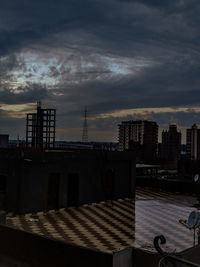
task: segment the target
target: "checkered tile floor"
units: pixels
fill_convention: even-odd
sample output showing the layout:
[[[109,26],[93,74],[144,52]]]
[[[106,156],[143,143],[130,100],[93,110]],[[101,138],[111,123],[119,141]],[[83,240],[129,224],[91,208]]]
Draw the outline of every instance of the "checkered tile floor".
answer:
[[[76,244],[82,246],[95,249],[102,251],[110,251],[120,250],[128,246],[133,246],[153,251],[153,238],[157,235],[164,234],[167,240],[166,249],[170,251],[182,251],[193,246],[193,232],[189,230],[179,223],[179,219],[187,219],[191,211],[196,210],[191,206],[198,201],[193,197],[185,196],[178,194],[173,194],[152,190],[154,189],[143,189],[139,188],[136,193],[136,200],[128,199],[120,199],[111,203],[107,203],[103,202],[95,204],[82,206],[77,208],[61,209],[57,212],[51,211],[45,214],[41,212],[37,213],[39,220],[35,221],[31,219],[31,214],[22,215],[14,217],[7,217],[7,225],[16,228],[44,236]]]

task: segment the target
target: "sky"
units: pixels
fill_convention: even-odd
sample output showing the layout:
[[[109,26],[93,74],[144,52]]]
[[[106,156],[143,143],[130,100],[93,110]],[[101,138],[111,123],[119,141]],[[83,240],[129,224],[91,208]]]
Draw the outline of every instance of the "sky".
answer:
[[[146,119],[156,121],[159,125],[159,131],[166,129],[170,123],[176,123],[182,132],[184,142],[186,129],[196,123],[200,125],[200,0],[194,0],[57,0],[1,0],[0,17],[0,134],[9,134],[11,139],[16,139],[19,133],[20,139],[25,139],[25,127],[26,113],[35,111],[37,101],[41,101],[44,108],[56,108],[57,112],[56,125],[56,134],[57,140],[81,140],[85,106],[88,111],[88,133],[90,141],[117,141],[118,133],[118,124],[124,120]]]

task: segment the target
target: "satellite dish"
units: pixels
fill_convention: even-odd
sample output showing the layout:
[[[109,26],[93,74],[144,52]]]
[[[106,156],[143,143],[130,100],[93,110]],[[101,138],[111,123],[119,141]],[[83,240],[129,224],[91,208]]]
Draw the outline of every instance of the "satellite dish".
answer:
[[[188,226],[190,229],[194,229],[198,227],[200,224],[200,213],[195,211],[192,211],[189,216],[188,219],[188,223],[187,221]]]
[[[194,182],[197,182],[199,179],[199,174],[195,174],[194,178]]]

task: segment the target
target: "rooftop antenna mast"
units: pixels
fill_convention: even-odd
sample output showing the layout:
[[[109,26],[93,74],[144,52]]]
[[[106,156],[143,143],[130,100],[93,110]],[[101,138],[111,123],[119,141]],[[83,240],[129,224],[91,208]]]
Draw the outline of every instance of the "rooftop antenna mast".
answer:
[[[84,122],[83,126],[82,141],[83,143],[87,143],[88,141],[88,132],[87,117],[87,109],[85,106],[84,115]]]

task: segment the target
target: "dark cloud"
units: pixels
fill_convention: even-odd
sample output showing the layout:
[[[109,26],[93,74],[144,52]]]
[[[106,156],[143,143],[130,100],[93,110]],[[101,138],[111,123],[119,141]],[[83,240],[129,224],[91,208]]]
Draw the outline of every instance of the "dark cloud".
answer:
[[[74,1],[71,0],[67,1],[62,0],[58,3],[52,0],[46,1],[21,1],[17,0],[10,3],[5,3],[2,7],[0,12],[1,18],[1,23],[2,27],[0,31],[1,35],[0,42],[1,46],[0,53],[9,53],[41,41],[55,33],[62,32],[70,32],[79,29],[83,31],[89,32],[103,39],[107,43],[104,45],[109,45],[109,41],[113,44],[116,40],[121,41],[111,49],[120,49],[120,46],[124,47],[128,41],[141,41],[156,37],[160,34],[164,37],[169,32],[174,30],[174,26],[178,28],[181,24],[185,25],[184,20],[187,20],[188,12],[180,11],[180,13],[174,15],[173,12],[167,15],[158,8],[161,6],[171,6],[172,1],[134,1],[122,2],[116,0],[104,1],[93,1],[87,0],[83,2],[78,0]],[[195,4],[196,12],[198,11],[199,5],[197,1]],[[178,4],[172,4],[175,6],[183,1],[173,1]],[[85,40],[85,42],[89,42],[93,40]],[[50,47],[53,44],[49,43]],[[161,33],[164,28],[165,31]],[[186,28],[184,32],[188,29]]]
[[[66,128],[70,125],[79,132],[82,125],[81,117],[83,108],[87,106],[92,116],[121,109],[146,107],[185,106],[199,106],[200,70],[200,39],[199,35],[200,17],[200,4],[198,0],[170,0],[166,1],[154,0],[70,0],[66,1],[44,0],[23,0],[7,1],[1,1],[0,22],[0,102],[6,104],[24,104],[41,100],[47,105],[57,106],[60,126]],[[108,129],[114,132],[116,121],[111,124],[109,120],[93,122],[92,130]],[[176,116],[183,126],[192,121],[183,113]],[[169,117],[162,114],[162,118],[158,116],[153,118],[158,119],[163,125],[164,115],[168,123]],[[9,120],[9,114],[2,115]],[[66,137],[71,136],[68,131]],[[185,121],[181,119],[185,116]],[[107,127],[108,123],[111,128]]]
[[[21,140],[22,139],[25,140],[25,127],[24,129],[25,119],[23,118],[16,118],[10,117],[9,112],[2,110],[0,110],[0,122],[1,120],[0,129],[0,134],[9,134],[11,139],[13,139],[11,138],[17,139],[18,134],[19,135]]]
[[[111,112],[111,111],[120,109],[146,107],[161,107],[170,106],[174,107],[184,105],[184,106],[195,105],[199,105],[200,93],[199,88],[200,66],[198,60],[194,60],[181,58],[176,60],[174,59],[161,64],[157,64],[153,67],[148,67],[136,76],[128,75],[124,78],[120,79],[109,79],[100,82],[96,81],[88,82],[81,86],[74,86],[60,90],[63,95],[60,100],[60,104],[68,102],[72,104],[77,105],[78,109],[85,104],[95,113]],[[72,108],[70,104],[69,108]]]
[[[24,87],[18,87],[13,91],[6,89],[0,91],[0,103],[3,104],[23,104],[35,102],[47,98],[48,93],[46,88],[39,84],[31,84]]]

